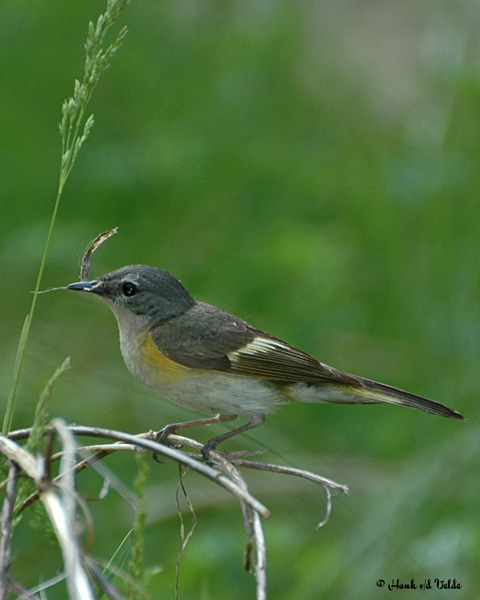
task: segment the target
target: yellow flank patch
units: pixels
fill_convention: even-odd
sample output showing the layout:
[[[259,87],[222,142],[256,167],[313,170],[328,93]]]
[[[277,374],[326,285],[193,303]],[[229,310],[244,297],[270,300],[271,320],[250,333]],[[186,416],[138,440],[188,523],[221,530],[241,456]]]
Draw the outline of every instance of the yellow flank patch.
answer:
[[[168,358],[159,351],[152,339],[150,333],[145,339],[142,349],[143,355],[146,363],[152,366],[158,376],[164,380],[176,380],[186,375],[190,369]]]

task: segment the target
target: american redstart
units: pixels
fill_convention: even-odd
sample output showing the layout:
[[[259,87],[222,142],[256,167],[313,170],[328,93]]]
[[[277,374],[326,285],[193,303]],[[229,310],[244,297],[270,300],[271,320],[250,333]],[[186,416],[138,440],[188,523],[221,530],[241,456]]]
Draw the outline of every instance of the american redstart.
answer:
[[[214,306],[195,300],[176,278],[162,269],[143,265],[133,265],[116,270],[92,281],[82,281],[69,285],[68,289],[96,294],[107,302],[118,322],[122,355],[130,372],[147,386],[176,403],[193,410],[217,413],[216,417],[171,425],[168,434],[183,426],[233,420],[239,415],[247,415],[249,423],[210,440],[205,447],[206,454],[220,442],[264,423],[265,416],[278,405],[290,402],[377,403],[383,402],[407,406],[443,416],[464,420],[462,415],[444,405],[393,387],[338,370],[320,362],[312,356],[226,312]]]

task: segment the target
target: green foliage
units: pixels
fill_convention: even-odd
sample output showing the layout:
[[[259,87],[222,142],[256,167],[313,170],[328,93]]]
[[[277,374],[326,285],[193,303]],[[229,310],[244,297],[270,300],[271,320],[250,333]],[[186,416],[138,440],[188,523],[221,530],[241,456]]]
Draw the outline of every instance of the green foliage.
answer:
[[[44,437],[48,419],[50,402],[54,386],[57,380],[70,366],[70,360],[68,357],[55,371],[51,378],[48,381],[40,396],[39,400],[36,406],[34,418],[32,425],[32,430],[26,444],[26,449],[35,455],[39,453]]]
[[[144,502],[145,490],[147,484],[150,471],[149,465],[147,461],[151,460],[150,455],[139,453],[135,455],[138,470],[134,482],[134,490],[136,494],[138,503],[135,510],[135,519],[133,528],[131,541],[132,545],[131,550],[131,556],[129,564],[129,569],[131,580],[135,584],[131,586],[129,597],[133,599],[141,598],[142,594],[139,591],[140,586],[146,582],[145,569],[145,523],[146,515]]]
[[[123,27],[113,43],[104,48],[105,38],[109,30],[116,22],[122,9],[128,4],[128,0],[108,0],[106,12],[98,18],[96,25],[92,22],[89,23],[87,39],[85,45],[85,60],[84,77],[82,82],[75,80],[73,96],[64,101],[62,109],[62,119],[59,126],[62,144],[62,152],[59,189],[60,194],[81,148],[88,137],[94,122],[93,114],[85,118],[85,111],[101,75],[110,65],[113,58],[122,45],[128,29]]]
[[[41,450],[43,446],[49,415],[49,407],[54,386],[57,379],[70,367],[70,361],[68,357],[56,370],[45,386],[41,393],[36,406],[33,421],[31,425],[32,429],[24,448],[35,456],[41,455]],[[16,498],[16,512],[13,523],[12,530],[15,531],[24,513],[24,503],[30,495],[37,491],[36,487],[30,479],[26,477],[21,477],[18,483]],[[45,514],[44,507],[37,503],[33,509],[33,517],[29,522],[32,526],[43,532],[49,540],[56,542],[56,538],[51,528],[51,524]],[[6,477],[5,473],[2,477]]]

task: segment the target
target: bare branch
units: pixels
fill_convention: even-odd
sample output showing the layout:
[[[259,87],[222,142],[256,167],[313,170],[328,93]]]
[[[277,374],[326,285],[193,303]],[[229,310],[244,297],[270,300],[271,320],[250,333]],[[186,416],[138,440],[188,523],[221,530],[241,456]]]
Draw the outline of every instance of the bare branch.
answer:
[[[257,600],[266,600],[266,586],[267,582],[266,573],[266,567],[267,561],[265,540],[262,525],[257,511],[251,509],[242,502],[246,524],[247,537],[248,539],[246,561],[250,565],[250,556],[256,547],[256,556],[253,557],[253,563],[257,586]],[[247,485],[242,475],[233,463],[227,457],[217,451],[209,454],[213,456],[215,463],[244,490],[248,490]]]
[[[123,442],[130,443],[137,447],[141,447],[155,454],[160,454],[194,470],[223,487],[239,499],[243,501],[253,509],[260,513],[263,518],[268,518],[270,514],[267,508],[247,491],[243,490],[228,478],[218,471],[183,452],[151,440],[146,438],[155,435],[153,432],[139,436],[134,435],[105,428],[78,426],[68,427],[72,433],[78,435],[85,435],[113,439]],[[18,432],[12,432],[12,438],[18,439]],[[195,442],[196,446],[203,447],[200,443]],[[27,430],[22,430],[23,435]],[[174,438],[180,436],[168,436]]]
[[[7,482],[5,499],[3,504],[0,527],[1,528],[0,535],[0,600],[6,600],[8,593],[9,586],[7,573],[10,565],[11,539],[12,521],[17,485],[18,466],[14,462],[10,461],[9,475]]]
[[[332,492],[349,493],[346,486],[307,470],[257,461],[251,459],[264,451],[223,453],[216,451],[209,452],[213,467],[203,461],[202,450],[204,445],[195,440],[174,434],[168,435],[166,439],[173,447],[157,442],[158,433],[153,431],[137,435],[105,428],[65,425],[61,420],[54,420],[51,426],[46,429],[45,459],[37,460],[28,452],[13,441],[27,438],[33,429],[25,429],[11,432],[10,439],[0,436],[0,451],[20,466],[36,483],[37,491],[29,496],[17,511],[22,510],[38,499],[42,500],[53,525],[63,552],[67,582],[74,600],[89,600],[93,598],[85,566],[97,581],[101,579],[90,558],[82,553],[77,542],[74,530],[77,508],[81,502],[75,491],[75,478],[77,473],[88,467],[96,468],[108,484],[121,491],[123,484],[99,461],[111,453],[119,451],[145,451],[174,460],[182,467],[193,470],[218,484],[235,496],[241,505],[247,536],[246,564],[249,571],[253,569],[256,579],[256,600],[267,600],[267,560],[265,539],[261,519],[269,516],[269,510],[251,494],[240,469],[247,468],[300,477],[323,486],[327,495],[326,516],[317,526],[323,526],[329,519],[332,505]],[[76,447],[73,435],[116,440],[116,442]],[[56,460],[61,460],[60,474],[50,481],[50,463]],[[52,453],[53,439],[59,436],[62,443],[62,452]],[[104,586],[104,592],[112,598],[119,598],[118,593],[113,587],[108,592]],[[4,559],[0,566],[4,573],[9,561]],[[0,487],[8,489],[10,477]],[[191,531],[182,544],[182,551],[190,536]],[[85,458],[77,462],[78,453]],[[61,494],[55,493],[59,487]],[[185,447],[188,451],[178,450]]]
[[[246,460],[233,458],[232,461],[235,465],[243,467],[291,475],[303,478],[312,481],[332,490],[348,494],[349,490],[345,484],[340,484],[334,481],[309,471],[292,467]]]
[[[77,503],[76,499],[75,480],[72,469],[75,459],[75,442],[72,434],[62,420],[56,418],[51,424],[60,437],[63,445],[63,455],[61,463],[61,476],[60,480],[61,496],[53,492],[52,484],[39,493],[56,533],[57,538],[61,546],[70,598],[77,600],[95,600],[91,584],[83,565],[82,555],[75,532],[76,510]]]
[[[74,523],[70,521],[69,516],[63,503],[51,484],[45,479],[45,461],[34,458],[31,454],[11,440],[0,435],[0,451],[17,464],[35,483],[39,489],[39,496],[42,501],[51,521],[61,548],[65,564],[69,566],[67,582],[71,600],[93,600],[94,597],[88,577],[81,563],[80,551],[74,533]],[[60,420],[55,420],[55,427],[63,431],[63,425]],[[74,489],[69,489],[66,493],[74,495]]]
[[[267,559],[265,538],[260,518],[257,512],[253,511],[252,517],[253,521],[254,536],[256,541],[257,553],[257,561],[255,566],[255,570],[257,585],[257,600],[266,600],[267,596]]]
[[[179,474],[179,480],[176,492],[176,504],[177,510],[180,520],[180,539],[181,543],[176,564],[175,591],[175,598],[178,600],[179,596],[179,585],[180,565],[182,557],[188,543],[193,535],[197,521],[195,510],[186,490],[184,482],[185,473],[181,465],[178,466]],[[192,519],[192,525],[187,535],[185,537],[185,523],[182,515],[182,511],[180,506],[179,493],[181,490],[185,500]]]
[[[8,587],[8,590],[17,596],[19,600],[41,600],[39,596],[36,595],[36,590],[41,587],[43,590],[46,586],[45,585],[39,586],[33,589],[27,589],[22,586],[17,582],[7,578],[6,583]],[[58,580],[62,580],[64,578],[58,578]]]

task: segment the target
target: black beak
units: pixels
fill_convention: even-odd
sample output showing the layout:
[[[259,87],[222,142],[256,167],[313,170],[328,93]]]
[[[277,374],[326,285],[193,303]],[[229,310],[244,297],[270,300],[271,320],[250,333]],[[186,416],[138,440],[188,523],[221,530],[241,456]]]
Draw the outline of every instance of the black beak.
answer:
[[[82,281],[73,283],[67,286],[67,290],[68,289],[76,291],[81,291],[102,294],[104,290],[101,286],[98,280],[93,280],[91,281]]]

